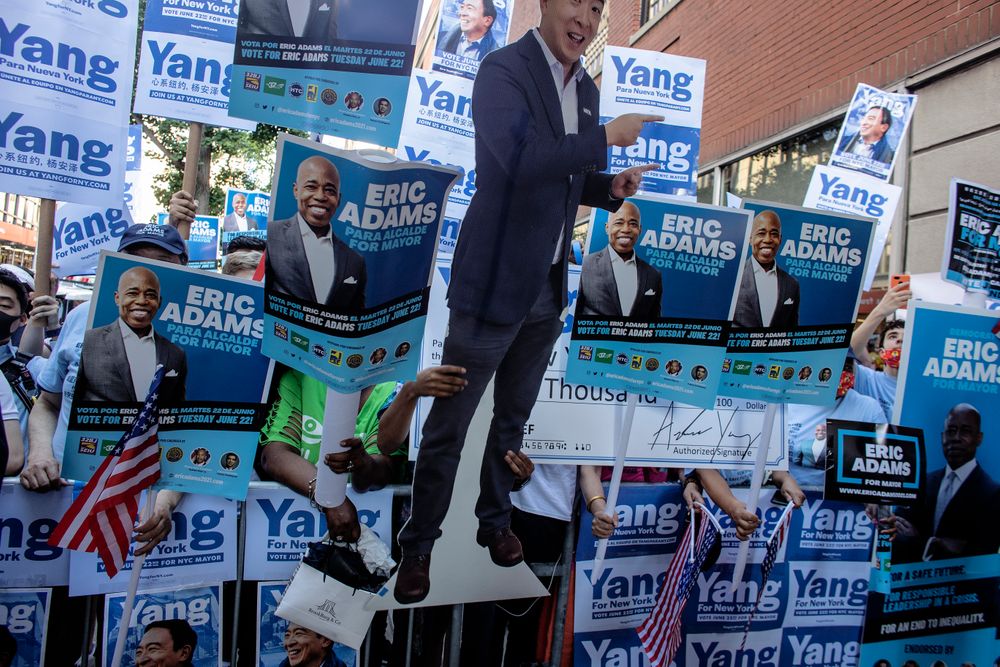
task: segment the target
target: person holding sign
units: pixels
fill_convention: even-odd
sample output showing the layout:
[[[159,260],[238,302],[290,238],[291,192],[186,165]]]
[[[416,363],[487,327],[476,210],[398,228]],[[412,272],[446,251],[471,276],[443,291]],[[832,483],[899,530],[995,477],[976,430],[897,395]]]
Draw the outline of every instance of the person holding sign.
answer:
[[[764,210],[753,219],[750,237],[752,257],[747,260],[744,267],[733,320],[734,327],[754,328],[767,327],[779,329],[789,329],[798,326],[798,320],[800,299],[798,281],[775,263],[781,247],[781,220],[775,211]]]
[[[160,283],[155,273],[144,267],[135,267],[121,274],[114,300],[119,309],[119,319],[107,325],[86,331],[77,380],[76,400],[114,402],[138,402],[145,397],[157,365],[163,365],[166,373],[160,385],[160,404],[175,404],[184,400],[187,365],[185,352],[155,331],[152,325],[161,304]]]
[[[638,206],[626,200],[618,211],[610,216],[605,226],[609,241],[608,246],[586,256],[583,261],[576,316],[625,317],[648,321],[659,319],[662,295],[662,277],[659,272],[637,256],[634,249],[641,233],[641,220]]]
[[[856,155],[889,165],[893,162],[894,150],[890,144],[886,135],[892,123],[892,115],[886,107],[880,106],[872,106],[860,121],[858,133],[852,136],[845,136],[843,143],[838,150],[843,153]]]
[[[1000,486],[976,460],[976,451],[982,443],[981,414],[969,403],[961,403],[952,407],[946,417],[941,435],[942,449],[946,466],[928,474],[923,502],[910,508],[900,508],[897,513],[883,520],[884,532],[893,536],[893,562],[913,562],[996,554],[1000,548],[1000,533],[982,517],[996,517],[1000,510]]]
[[[349,247],[333,234],[331,222],[341,200],[340,175],[335,165],[323,156],[311,156],[299,164],[292,192],[299,206],[296,216],[271,223],[268,227],[266,262],[266,275],[272,289],[312,303],[320,303],[337,312],[356,313],[364,310],[367,275],[364,258]]]
[[[872,397],[877,400],[883,409],[886,423],[892,420],[895,402],[898,374],[905,330],[905,320],[899,319],[886,323],[879,334],[878,353],[884,364],[883,371],[880,372],[872,368],[867,346],[869,340],[878,327],[899,308],[903,307],[912,296],[908,281],[891,287],[865,320],[856,327],[851,338],[851,350],[859,361],[856,368],[856,377],[855,388],[860,394]]]
[[[532,410],[553,344],[562,329],[561,315],[567,303],[567,270],[572,228],[580,203],[615,211],[638,190],[643,173],[658,165],[641,165],[613,175],[598,173],[607,167],[608,146],[632,146],[645,124],[663,117],[628,113],[600,126],[598,90],[582,65],[582,55],[594,37],[604,8],[604,0],[540,0],[540,27],[482,60],[472,95],[477,183],[456,247],[448,294],[450,317],[441,362],[466,367],[468,384],[461,393],[434,401],[424,427],[414,477],[412,514],[398,536],[403,552],[393,596],[403,604],[423,601],[430,589],[430,554],[449,506],[459,460],[469,425],[487,385],[495,373],[494,414],[485,449],[476,514],[480,523],[476,539],[498,566],[515,566],[523,560],[522,544],[510,530],[512,473],[505,459],[507,451],[520,452],[524,425]]]

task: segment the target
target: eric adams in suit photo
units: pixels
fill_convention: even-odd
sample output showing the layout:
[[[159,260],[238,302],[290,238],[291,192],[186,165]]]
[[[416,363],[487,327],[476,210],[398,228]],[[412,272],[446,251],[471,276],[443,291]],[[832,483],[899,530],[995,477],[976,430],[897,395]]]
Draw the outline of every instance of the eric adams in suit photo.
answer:
[[[107,325],[89,330],[85,333],[75,393],[76,400],[114,402],[141,402],[145,399],[157,365],[164,365],[165,374],[160,386],[160,404],[174,404],[184,401],[187,370],[185,352],[155,331],[152,325],[161,304],[159,279],[152,271],[144,267],[134,267],[121,274],[115,294],[115,302],[119,309],[119,318]]]
[[[297,37],[316,42],[328,43],[337,38],[337,0],[243,0],[238,19],[239,30],[256,34],[279,36]]]
[[[626,200],[617,212],[611,214],[605,226],[609,241],[608,246],[584,258],[581,274],[576,316],[625,317],[649,321],[659,319],[662,295],[662,277],[660,273],[636,255],[634,248],[641,233],[640,212],[635,204]]]
[[[308,302],[317,303],[337,312],[354,313],[364,310],[367,275],[364,258],[341,241],[332,231],[331,221],[339,205],[341,197],[339,172],[331,162],[322,156],[311,156],[299,164],[293,190],[298,206],[297,214],[290,218],[271,223],[268,227],[265,282],[266,289],[289,295]]]
[[[798,326],[800,297],[798,281],[778,266],[776,261],[781,245],[781,223],[776,211],[766,210],[757,215],[753,221],[750,238],[752,257],[745,262],[733,320],[734,328],[770,327],[778,329],[788,329]]]

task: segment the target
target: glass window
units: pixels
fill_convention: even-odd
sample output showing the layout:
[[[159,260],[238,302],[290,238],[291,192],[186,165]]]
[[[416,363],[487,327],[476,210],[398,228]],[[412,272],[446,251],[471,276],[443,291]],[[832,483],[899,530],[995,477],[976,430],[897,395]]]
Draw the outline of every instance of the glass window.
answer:
[[[726,166],[723,170],[723,182],[726,190],[744,198],[748,197],[795,205],[802,205],[815,165],[827,163],[833,150],[839,128],[840,118],[830,124],[807,132],[779,144],[774,145]]]
[[[714,192],[714,169],[698,175],[696,190],[696,195],[698,203],[710,204],[714,204],[713,198]]]

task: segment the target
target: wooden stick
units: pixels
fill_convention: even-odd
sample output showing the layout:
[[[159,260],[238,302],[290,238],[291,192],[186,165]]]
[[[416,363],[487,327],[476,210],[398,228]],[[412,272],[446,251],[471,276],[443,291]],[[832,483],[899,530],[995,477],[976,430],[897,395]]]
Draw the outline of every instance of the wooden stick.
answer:
[[[50,279],[53,247],[56,200],[43,198],[40,201],[40,210],[35,261],[35,294],[50,294]]]

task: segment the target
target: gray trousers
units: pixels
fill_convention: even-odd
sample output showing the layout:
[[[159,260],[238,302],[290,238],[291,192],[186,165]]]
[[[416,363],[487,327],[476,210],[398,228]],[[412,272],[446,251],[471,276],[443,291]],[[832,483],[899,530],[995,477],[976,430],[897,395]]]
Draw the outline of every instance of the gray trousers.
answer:
[[[488,534],[509,524],[511,509],[510,494],[514,477],[504,459],[507,451],[520,451],[524,428],[536,400],[553,346],[564,326],[559,318],[562,310],[561,280],[555,280],[555,273],[562,268],[555,268],[523,322],[507,325],[499,325],[455,312],[451,312],[441,363],[461,366],[467,369],[465,389],[452,397],[434,399],[424,426],[414,474],[411,516],[397,537],[405,555],[430,554],[450,504],[457,468],[469,425],[490,380],[495,375],[493,419],[490,426],[480,474],[480,494],[475,510],[481,534]]]

